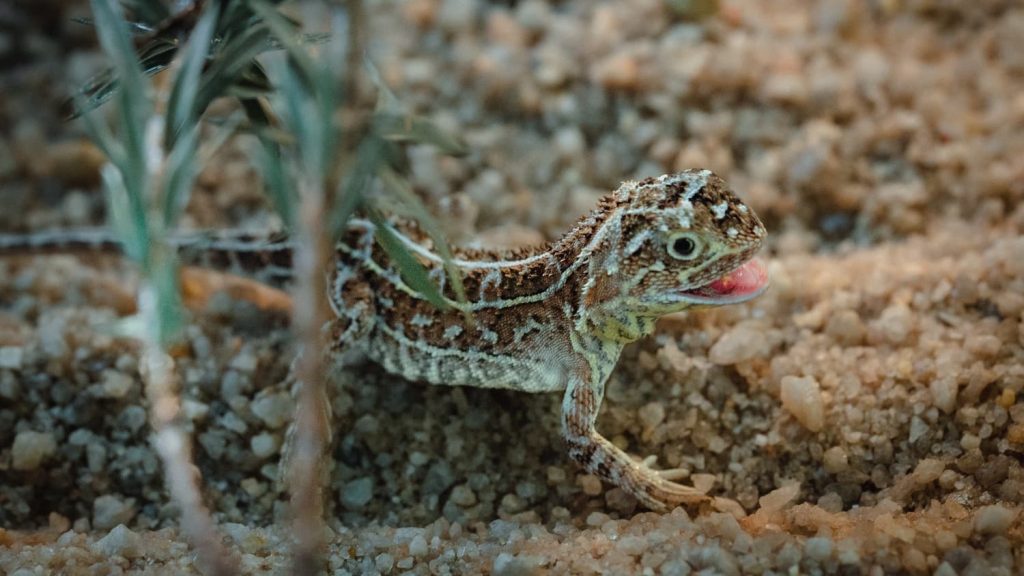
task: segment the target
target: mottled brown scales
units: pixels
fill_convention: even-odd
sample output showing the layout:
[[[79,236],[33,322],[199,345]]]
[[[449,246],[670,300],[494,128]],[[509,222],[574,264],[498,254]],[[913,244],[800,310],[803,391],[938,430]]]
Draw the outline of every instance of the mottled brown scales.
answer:
[[[593,429],[607,380],[624,345],[651,332],[658,316],[694,306],[739,302],[757,295],[764,287],[763,269],[749,263],[766,235],[758,218],[709,171],[693,171],[623,184],[559,240],[548,245],[508,251],[454,248],[454,263],[461,276],[468,302],[460,303],[443,270],[443,264],[424,234],[406,221],[390,225],[440,286],[449,306],[438,310],[411,289],[373,240],[376,229],[368,222],[356,222],[340,247],[337,274],[347,282],[333,288],[335,310],[347,325],[361,325],[346,348],[403,376],[437,384],[508,388],[533,392],[564,390],[562,429],[572,457],[591,472],[629,492],[653,510],[706,499],[705,494],[674,482],[623,453]],[[372,298],[353,298],[348,287],[355,282],[371,286]]]
[[[752,260],[766,233],[758,218],[709,170],[695,170],[623,184],[555,243],[515,250],[453,249],[454,262],[465,288],[466,302],[459,302],[430,239],[412,223],[396,220],[388,225],[439,286],[449,306],[439,310],[408,285],[375,238],[381,232],[369,221],[353,220],[337,245],[335,267],[324,274],[334,317],[325,328],[334,341],[329,352],[345,365],[368,360],[406,378],[434,383],[539,392],[563,391],[562,430],[571,457],[592,473],[632,494],[644,505],[655,510],[707,500],[706,494],[667,479],[668,473],[655,471],[607,441],[594,427],[607,381],[625,344],[651,333],[658,317],[694,306],[721,305],[749,300],[765,289],[764,267]],[[261,278],[279,285],[290,277],[291,247],[285,240],[263,241],[243,236],[175,240],[184,261]],[[53,248],[62,242],[58,236],[29,238],[0,236],[0,253]],[[110,247],[107,234],[65,237],[65,246]]]

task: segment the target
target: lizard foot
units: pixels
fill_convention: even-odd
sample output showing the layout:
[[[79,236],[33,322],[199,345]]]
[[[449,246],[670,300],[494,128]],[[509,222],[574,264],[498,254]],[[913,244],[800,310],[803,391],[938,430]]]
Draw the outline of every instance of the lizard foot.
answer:
[[[691,505],[704,503],[713,500],[705,492],[694,487],[678,483],[673,481],[689,476],[689,470],[678,468],[663,470],[656,470],[651,467],[656,461],[656,455],[634,461],[630,469],[630,484],[633,489],[629,491],[645,506],[656,511],[664,511],[682,504]]]

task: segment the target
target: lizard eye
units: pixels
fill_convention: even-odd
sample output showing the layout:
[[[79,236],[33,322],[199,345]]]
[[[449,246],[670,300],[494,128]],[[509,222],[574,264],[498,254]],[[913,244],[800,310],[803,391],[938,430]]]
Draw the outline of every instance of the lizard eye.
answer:
[[[669,254],[674,258],[681,260],[690,260],[699,256],[703,250],[703,244],[696,236],[691,233],[682,233],[671,238],[668,247]]]

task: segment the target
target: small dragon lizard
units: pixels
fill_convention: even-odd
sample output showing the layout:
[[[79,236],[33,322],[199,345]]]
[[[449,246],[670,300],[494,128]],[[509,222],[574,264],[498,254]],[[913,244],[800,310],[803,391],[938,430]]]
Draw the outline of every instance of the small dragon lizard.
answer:
[[[466,299],[458,300],[428,236],[409,222],[386,224],[427,269],[448,305],[447,310],[434,306],[407,283],[375,239],[376,225],[364,220],[352,220],[336,247],[335,267],[325,275],[334,316],[325,327],[331,336],[329,354],[346,366],[368,359],[407,379],[440,384],[546,392],[564,391],[560,423],[571,457],[587,471],[625,490],[648,508],[658,510],[709,499],[702,491],[669,480],[673,471],[658,471],[627,455],[596,430],[595,423],[609,377],[625,345],[651,333],[658,317],[693,307],[739,303],[759,295],[767,285],[766,268],[754,256],[765,240],[766,230],[755,214],[730,191],[723,180],[707,170],[694,170],[622,184],[559,240],[544,246],[506,251],[455,249],[453,263],[462,275]],[[240,237],[175,239],[184,263],[245,275],[278,287],[291,278],[292,245],[285,239],[270,241]],[[117,242],[107,233],[0,236],[0,254],[81,249],[117,250]]]

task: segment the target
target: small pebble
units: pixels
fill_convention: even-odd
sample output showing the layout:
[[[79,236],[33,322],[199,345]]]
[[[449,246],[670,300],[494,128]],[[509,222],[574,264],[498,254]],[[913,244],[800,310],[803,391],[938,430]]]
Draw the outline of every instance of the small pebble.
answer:
[[[103,495],[96,498],[93,502],[93,510],[92,523],[94,528],[102,530],[109,529],[120,524],[127,524],[136,514],[134,499],[130,498],[125,500],[115,495]]]
[[[759,498],[759,503],[761,510],[769,512],[781,510],[798,496],[800,492],[800,485],[796,483],[792,483],[778,488]]]
[[[824,407],[820,387],[817,381],[812,377],[784,376],[781,382],[781,399],[783,407],[788,411],[806,428],[812,432],[819,432],[824,426]]]
[[[501,509],[505,512],[514,514],[523,511],[527,505],[517,494],[509,493],[502,497],[500,504]]]
[[[18,433],[14,440],[11,450],[12,466],[15,470],[21,470],[25,471],[37,469],[48,458],[55,454],[57,447],[55,438],[48,432],[23,431]]]
[[[291,418],[293,410],[293,404],[289,394],[282,392],[258,396],[251,404],[251,411],[258,418],[268,427],[272,429],[281,429]]]
[[[939,478],[945,469],[946,465],[941,459],[933,458],[927,458],[920,461],[915,467],[913,474],[916,483],[921,486],[929,484]]]
[[[22,347],[10,346],[0,347],[0,368],[12,369],[17,370],[22,367],[23,349]]]
[[[731,365],[761,357],[767,356],[770,350],[764,331],[746,323],[742,323],[736,326],[721,336],[710,349],[708,357],[715,365]]]
[[[253,354],[251,350],[247,348],[243,348],[242,351],[231,360],[230,367],[241,372],[250,373],[256,370],[258,363],[258,358]]]
[[[975,531],[981,534],[991,536],[1004,534],[1013,522],[1018,512],[1010,509],[998,504],[981,507],[976,513],[974,524]]]
[[[597,476],[589,474],[583,474],[578,477],[578,481],[584,494],[591,496],[596,496],[602,493],[603,488],[601,480]]]
[[[638,412],[638,416],[645,430],[652,430],[664,421],[666,415],[664,405],[660,402],[651,402],[642,407]]]
[[[958,384],[956,378],[951,375],[939,375],[929,383],[929,389],[931,392],[934,405],[948,415],[955,410],[958,394]]]
[[[134,385],[134,379],[122,372],[114,370],[105,370],[102,375],[102,388],[104,395],[109,398],[122,398],[127,395]]]
[[[266,493],[267,489],[267,484],[254,478],[246,478],[241,481],[240,486],[250,497],[257,498]]]
[[[137,557],[141,555],[143,549],[141,536],[128,529],[124,524],[118,524],[105,536],[92,545],[93,549],[98,553],[110,556],[120,556],[129,559]]]
[[[805,551],[807,556],[821,563],[832,555],[833,543],[830,538],[820,537],[814,537],[808,539],[805,544]]]
[[[148,416],[144,407],[136,405],[132,405],[124,408],[119,416],[119,420],[122,425],[133,433],[138,433],[147,424]]]
[[[707,494],[712,489],[717,481],[717,477],[713,474],[701,473],[697,473],[690,476],[693,485],[699,492]]]
[[[385,553],[381,553],[375,557],[375,567],[382,573],[389,573],[394,566],[394,558],[391,554]]]
[[[886,339],[893,345],[899,345],[904,343],[908,337],[913,327],[913,314],[907,306],[902,304],[894,304],[884,310],[877,322],[879,328]]]
[[[347,482],[342,489],[341,494],[341,502],[344,507],[350,510],[359,510],[366,506],[373,498],[374,478],[367,476]]]
[[[423,536],[418,534],[409,542],[409,554],[415,557],[423,557],[428,551],[427,542]]]
[[[841,310],[830,317],[826,325],[825,330],[827,334],[841,344],[848,346],[853,346],[861,344],[865,336],[865,328],[859,315],[854,310]]]
[[[280,437],[276,434],[263,432],[253,437],[250,441],[250,446],[254,455],[260,458],[267,458],[277,453],[280,446]]]
[[[835,474],[846,470],[848,466],[848,456],[846,450],[840,446],[833,446],[824,452],[823,459],[823,463],[825,471],[831,474]]]
[[[450,497],[450,501],[461,507],[469,507],[475,505],[477,502],[477,497],[473,490],[468,485],[458,485],[453,488]]]
[[[456,479],[455,475],[450,465],[445,461],[441,460],[436,462],[429,467],[423,481],[421,489],[425,495],[432,495],[441,494],[454,484]]]

